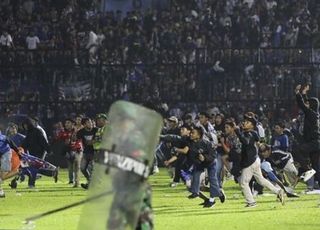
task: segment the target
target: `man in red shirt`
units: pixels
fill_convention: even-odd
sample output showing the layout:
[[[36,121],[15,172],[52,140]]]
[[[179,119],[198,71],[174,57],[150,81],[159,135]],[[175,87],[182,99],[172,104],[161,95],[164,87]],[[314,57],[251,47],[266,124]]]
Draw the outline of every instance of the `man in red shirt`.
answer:
[[[71,119],[66,119],[64,125],[65,126],[63,131],[62,131],[58,134],[57,139],[63,141],[65,145],[65,152],[68,165],[69,180],[69,184],[74,184],[73,188],[74,187],[79,187],[80,183],[80,166],[83,154],[83,147],[81,139],[77,138],[77,133],[74,126],[75,122]]]

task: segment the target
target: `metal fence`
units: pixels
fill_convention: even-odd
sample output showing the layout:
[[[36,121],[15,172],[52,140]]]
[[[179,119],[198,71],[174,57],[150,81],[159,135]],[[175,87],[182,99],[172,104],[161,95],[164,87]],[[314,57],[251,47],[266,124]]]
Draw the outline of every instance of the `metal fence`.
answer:
[[[214,64],[218,60],[222,62],[231,64],[235,63],[248,64],[277,65],[320,65],[320,49],[314,48],[270,48],[248,49],[207,49],[203,48],[193,49],[168,49],[163,48],[153,50],[141,49],[132,49],[125,56],[124,52],[120,52],[116,64],[134,64],[136,63],[126,56],[134,55],[138,56],[144,64]],[[0,64],[1,68],[19,67],[37,67],[40,65],[53,66],[58,68],[62,66],[70,66],[74,65],[74,58],[78,58],[81,65],[88,65],[88,50],[84,49],[75,50],[42,48],[37,50],[17,49],[2,49],[0,53]],[[102,46],[97,53],[97,65],[114,64],[111,60],[115,50],[106,54],[105,50]]]
[[[140,102],[159,94],[162,100],[169,102],[198,102],[256,100],[291,100],[294,86],[299,83],[312,83],[312,89],[318,94],[320,83],[319,76],[320,50],[310,49],[224,49],[216,50],[198,49],[194,51],[192,58],[179,60],[180,55],[168,62],[168,58],[153,60],[142,61],[134,63],[125,63],[124,59],[119,63],[114,64],[106,63],[102,56],[96,64],[92,65],[87,64],[87,54],[85,50],[79,52],[80,65],[74,65],[72,52],[68,50],[40,50],[31,52],[24,50],[7,50],[2,52],[0,56],[0,102],[9,104],[15,102],[73,102],[96,101],[111,101],[122,98]],[[174,51],[166,55],[174,55]]]

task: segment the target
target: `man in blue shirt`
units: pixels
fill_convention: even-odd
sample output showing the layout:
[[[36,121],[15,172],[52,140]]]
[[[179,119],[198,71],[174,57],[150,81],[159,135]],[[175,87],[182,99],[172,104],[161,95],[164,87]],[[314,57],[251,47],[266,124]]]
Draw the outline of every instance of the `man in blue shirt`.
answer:
[[[20,152],[19,151],[13,142],[0,132],[0,198],[4,198],[5,196],[5,194],[1,186],[3,181],[5,178],[6,174],[8,174],[11,170],[11,156],[12,158],[11,148],[13,148],[16,152]]]
[[[279,150],[283,150],[281,151],[287,152],[289,148],[289,139],[287,135],[285,134],[284,133],[285,125],[281,122],[277,122],[274,127],[274,132],[275,132],[271,140],[271,145],[274,150],[278,149]]]
[[[16,146],[20,147],[22,143],[25,138],[24,134],[18,133],[18,126],[16,124],[12,123],[10,123],[7,130],[7,135],[9,139],[13,141]]]

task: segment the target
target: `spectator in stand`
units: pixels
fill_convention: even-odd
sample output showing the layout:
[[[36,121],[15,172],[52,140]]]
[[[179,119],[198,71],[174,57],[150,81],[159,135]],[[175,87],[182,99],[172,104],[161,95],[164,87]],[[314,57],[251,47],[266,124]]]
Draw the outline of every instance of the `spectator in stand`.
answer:
[[[4,30],[0,38],[0,43],[3,50],[8,50],[15,47],[14,46],[13,40],[11,36],[8,32],[9,31]]]
[[[40,41],[38,36],[36,36],[34,31],[31,31],[27,37],[26,36],[26,41],[27,49],[30,50],[35,50],[37,49],[39,44],[40,44]]]
[[[87,51],[88,49],[89,55],[89,64],[96,64],[97,62],[97,51],[99,43],[98,42],[98,37],[96,33],[91,30],[88,35],[88,42],[86,46]]]
[[[310,48],[311,40],[315,42],[319,25],[312,2],[305,4],[298,1],[293,2],[268,0],[244,1],[173,1],[168,8],[128,12],[127,17],[121,17],[122,12],[99,13],[92,2],[85,4],[81,1],[51,1],[29,0],[20,5],[18,1],[1,1],[0,23],[10,34],[14,40],[14,46],[22,50],[12,52],[9,61],[6,52],[0,54],[0,88],[5,87],[2,80],[7,83],[8,76],[19,84],[21,98],[5,98],[10,101],[36,99],[24,91],[27,86],[22,79],[34,80],[32,92],[40,91],[39,86],[63,85],[72,78],[73,82],[81,82],[88,73],[97,84],[107,77],[108,81],[103,81],[106,87],[91,86],[98,89],[90,95],[98,96],[94,100],[126,98],[142,103],[149,92],[145,89],[158,88],[162,97],[168,100],[177,99],[189,99],[192,103],[199,99],[205,101],[231,99],[248,99],[248,96],[264,100],[273,97],[273,90],[278,88],[280,82],[287,88],[288,81],[284,80],[288,78],[297,80],[306,70],[285,69],[281,79],[268,77],[275,75],[275,68],[260,63],[278,64],[283,61],[298,60],[310,62],[312,58],[308,52],[289,50],[285,52],[269,49],[274,46],[287,47],[305,46]],[[89,74],[94,72],[87,69],[69,70],[60,71],[61,64],[88,64],[87,56],[82,53],[89,41],[87,35],[91,30],[96,33],[99,46],[98,52],[92,52],[89,59],[90,63],[117,64],[133,64],[141,66],[143,77],[140,87],[129,87],[126,74],[127,66],[117,67],[104,66],[100,74]],[[235,84],[218,85],[213,95],[203,93],[201,82],[209,86],[207,78],[220,71]],[[23,68],[14,68],[14,72],[8,75],[6,69],[8,62],[15,65],[34,65],[38,63],[59,65],[46,79],[39,77],[48,73],[43,73],[36,67],[27,71]],[[214,70],[202,75],[202,71],[191,66],[169,65],[147,65],[162,63],[182,63],[188,61],[197,64],[214,65]],[[42,112],[39,107],[28,108],[24,105],[10,106],[10,113],[19,113],[20,110]],[[53,90],[43,90],[39,98],[57,98]],[[255,66],[249,75],[243,71],[248,64],[259,63],[259,69]],[[54,110],[56,116],[65,113],[66,108],[57,106]],[[247,51],[238,48],[256,48],[260,45],[268,49]],[[27,35],[32,52],[26,46]],[[233,50],[218,50],[222,47],[231,47]],[[109,42],[99,42],[99,35]],[[287,92],[286,98],[281,95],[276,95],[282,99],[289,99]],[[28,37],[28,31],[34,31],[34,35]],[[8,114],[7,110],[2,108],[1,113]],[[45,51],[38,46],[50,48]],[[83,107],[79,112],[87,112]]]
[[[40,41],[38,37],[39,36],[36,36],[34,31],[31,31],[29,35],[26,37],[26,41],[27,49],[29,50],[28,55],[29,60],[29,64],[35,64],[34,56],[35,56],[34,52],[33,51],[37,50],[39,43],[40,45]]]

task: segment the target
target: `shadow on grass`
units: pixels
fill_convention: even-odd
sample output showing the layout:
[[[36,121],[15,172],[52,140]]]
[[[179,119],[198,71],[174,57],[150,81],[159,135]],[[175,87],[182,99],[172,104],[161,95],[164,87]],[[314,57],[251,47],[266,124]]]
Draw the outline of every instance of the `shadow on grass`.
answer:
[[[18,189],[15,191],[20,192],[24,192],[26,193],[31,192],[29,193],[36,192],[66,192],[64,191],[76,192],[83,191],[85,195],[86,194],[86,190],[79,188],[56,188],[52,189],[48,188],[43,189],[41,188],[30,189],[26,188],[27,189]]]
[[[175,206],[173,207],[166,206],[166,205],[154,207],[155,215],[167,215],[179,217],[186,216],[205,215],[212,214],[216,215],[223,214],[235,214],[239,213],[260,212],[267,212],[275,210],[284,210],[285,206],[282,206],[279,202],[273,201],[258,201],[258,207],[254,208],[245,208],[243,204],[238,204],[237,207],[232,207],[224,206],[218,203],[213,208],[207,209],[202,208],[199,204],[198,208],[194,203],[190,205],[184,205],[180,207]],[[269,204],[267,207],[263,205],[262,210],[259,206],[259,202],[261,204]],[[304,209],[312,209],[316,207],[304,207]]]
[[[187,190],[183,188],[152,188],[152,191],[157,192],[173,193],[181,194],[181,192],[185,192],[183,191],[187,192]]]
[[[86,195],[76,194],[60,194],[62,195],[58,194],[52,195],[51,196],[38,194],[35,193],[33,196],[32,194],[27,197],[46,197],[50,198],[48,197],[52,198],[65,197],[81,197],[85,198],[87,197]]]
[[[155,215],[163,215],[170,214],[170,216],[174,216],[178,217],[189,216],[210,215],[215,214],[213,215],[226,214],[247,213],[250,212],[267,212],[272,211],[276,208],[260,209],[259,208],[249,209],[244,208],[236,209],[232,208],[228,209],[222,208],[222,207],[218,209],[214,207],[209,209],[205,209],[200,206],[199,207],[199,208],[190,209],[186,210],[178,210],[178,208],[177,207],[173,208],[168,208],[159,210],[155,209]]]

